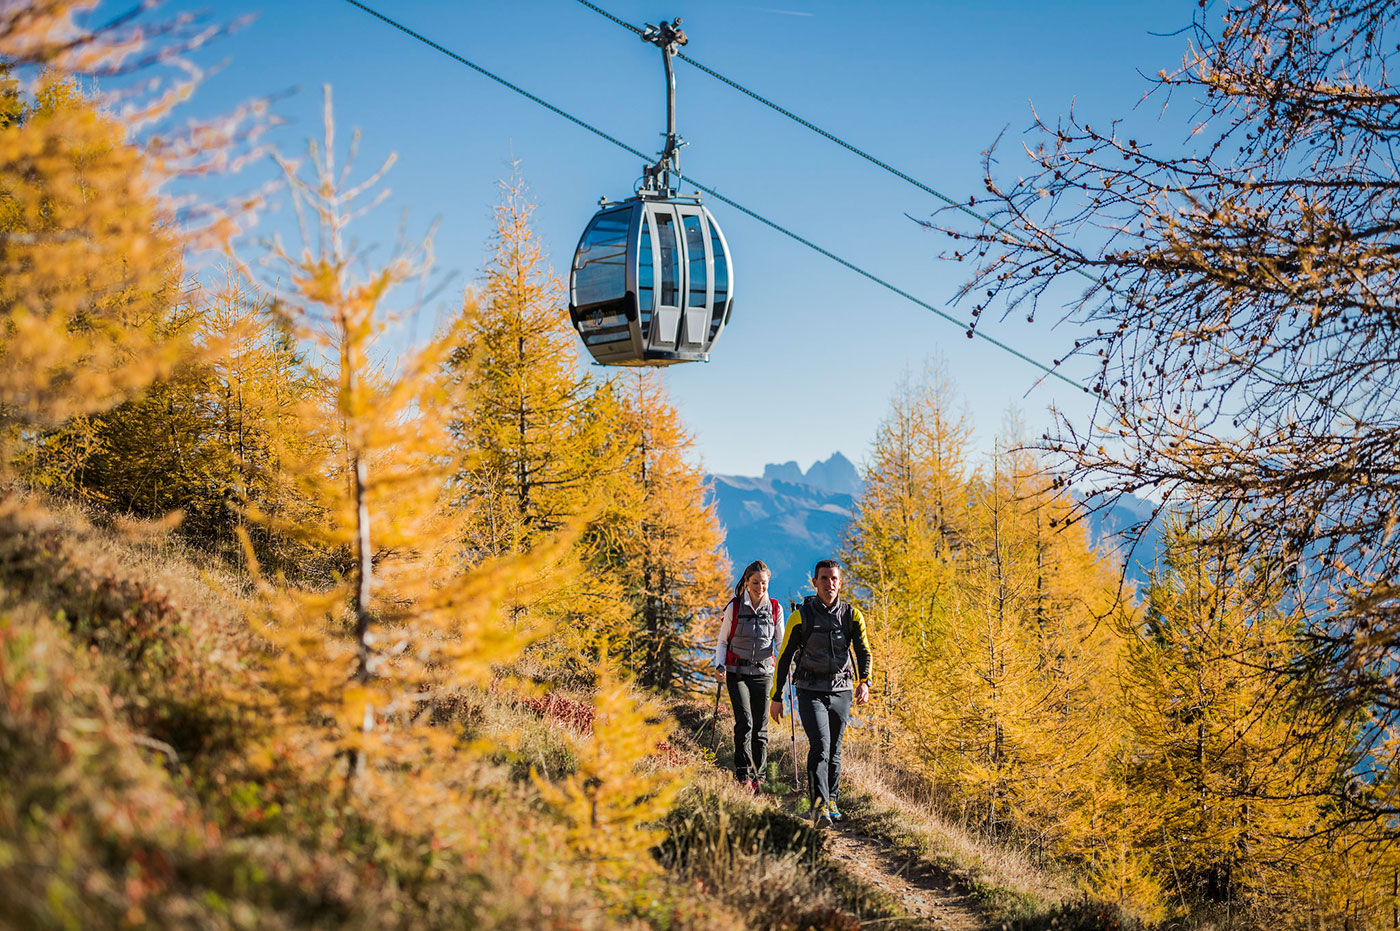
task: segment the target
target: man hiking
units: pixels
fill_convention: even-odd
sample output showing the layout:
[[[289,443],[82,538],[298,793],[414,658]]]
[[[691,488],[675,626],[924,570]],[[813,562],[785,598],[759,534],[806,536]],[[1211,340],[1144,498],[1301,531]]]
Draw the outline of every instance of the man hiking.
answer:
[[[781,697],[790,665],[793,669],[797,710],[809,743],[807,766],[813,823],[822,828],[841,818],[837,803],[841,765],[842,736],[853,705],[868,702],[871,659],[863,616],[860,611],[838,597],[842,580],[840,567],[832,559],[817,562],[812,580],[817,592],[790,615],[776,668],[769,715],[776,724],[784,713]]]

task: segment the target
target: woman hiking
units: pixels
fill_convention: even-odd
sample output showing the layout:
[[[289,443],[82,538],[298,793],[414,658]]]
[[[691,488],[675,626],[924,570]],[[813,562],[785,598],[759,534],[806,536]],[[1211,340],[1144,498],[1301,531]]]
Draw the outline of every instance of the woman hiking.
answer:
[[[813,570],[813,582],[817,595],[809,596],[790,617],[776,672],[769,713],[775,724],[783,715],[782,691],[791,666],[795,686],[797,710],[809,743],[807,767],[812,816],[817,827],[826,827],[841,818],[837,803],[841,770],[842,737],[853,705],[868,702],[871,659],[863,616],[858,609],[838,597],[842,580],[840,566],[833,560],[820,560]]]
[[[735,589],[734,597],[723,611],[714,654],[714,678],[726,685],[734,713],[734,768],[736,779],[751,791],[760,792],[766,776],[767,746],[767,720],[763,712],[766,699],[771,689],[775,662],[783,634],[783,621],[779,603],[768,596],[770,571],[762,561],[754,561],[745,568]]]

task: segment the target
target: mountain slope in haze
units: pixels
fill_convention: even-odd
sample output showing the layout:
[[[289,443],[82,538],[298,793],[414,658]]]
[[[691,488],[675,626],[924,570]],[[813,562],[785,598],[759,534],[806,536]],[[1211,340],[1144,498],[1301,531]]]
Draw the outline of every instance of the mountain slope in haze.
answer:
[[[1155,506],[1149,501],[1127,494],[1111,498],[1074,493],[1076,500],[1090,509],[1085,519],[1092,545],[1124,567],[1125,580],[1135,584],[1139,593],[1145,591],[1149,575],[1160,554],[1163,522],[1161,516],[1154,516]]]

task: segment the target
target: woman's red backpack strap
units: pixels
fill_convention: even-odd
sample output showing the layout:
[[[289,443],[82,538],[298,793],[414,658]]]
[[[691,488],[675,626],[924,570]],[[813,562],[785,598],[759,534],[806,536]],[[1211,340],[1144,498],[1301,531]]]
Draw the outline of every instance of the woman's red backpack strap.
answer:
[[[733,667],[738,665],[738,658],[728,647],[733,638],[738,619],[738,598],[732,598],[726,607],[721,622],[726,614],[730,622],[729,639],[724,644],[725,667]]]

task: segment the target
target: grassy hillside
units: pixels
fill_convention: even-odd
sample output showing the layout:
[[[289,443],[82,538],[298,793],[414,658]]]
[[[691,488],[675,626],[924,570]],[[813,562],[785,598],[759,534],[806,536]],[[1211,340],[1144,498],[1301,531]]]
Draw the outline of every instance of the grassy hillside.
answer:
[[[604,927],[611,904],[556,866],[567,856],[561,833],[539,815],[529,785],[511,777],[509,761],[485,759],[464,776],[472,820],[483,827],[470,843],[445,854],[422,825],[397,823],[347,798],[326,793],[326,774],[304,769],[292,747],[280,748],[265,730],[267,695],[247,673],[247,657],[262,647],[242,623],[237,579],[204,574],[163,536],[137,543],[91,525],[73,512],[57,515],[9,500],[0,515],[0,685],[4,698],[0,734],[4,789],[0,825],[0,881],[13,927],[201,926],[206,927],[354,927],[515,926]],[[512,726],[505,703],[488,716],[500,726]],[[460,723],[489,717],[463,704]]]
[[[649,763],[680,773],[685,784],[665,821],[665,838],[653,852],[656,869],[611,879],[567,844],[565,823],[541,799],[539,785],[573,772],[594,720],[590,694],[544,682],[457,695],[432,710],[437,724],[463,748],[457,811],[445,814],[367,805],[271,731],[273,696],[258,679],[260,642],[245,620],[244,580],[179,543],[161,526],[121,524],[12,495],[0,507],[0,788],[0,925],[16,928],[133,927],[286,928],[323,927],[593,927],[834,929],[905,924],[900,904],[829,854],[827,839],[807,829],[796,800],[777,789],[755,801],[707,758],[709,706],[705,701],[674,700],[672,738]],[[916,784],[891,787],[858,739],[853,744],[851,814],[856,829],[901,846],[911,863],[927,859],[961,888],[979,889],[988,917],[1016,920],[1051,915],[1059,898],[1037,871],[1006,851],[978,845],[918,804]],[[776,740],[775,765],[790,773],[790,750]]]

